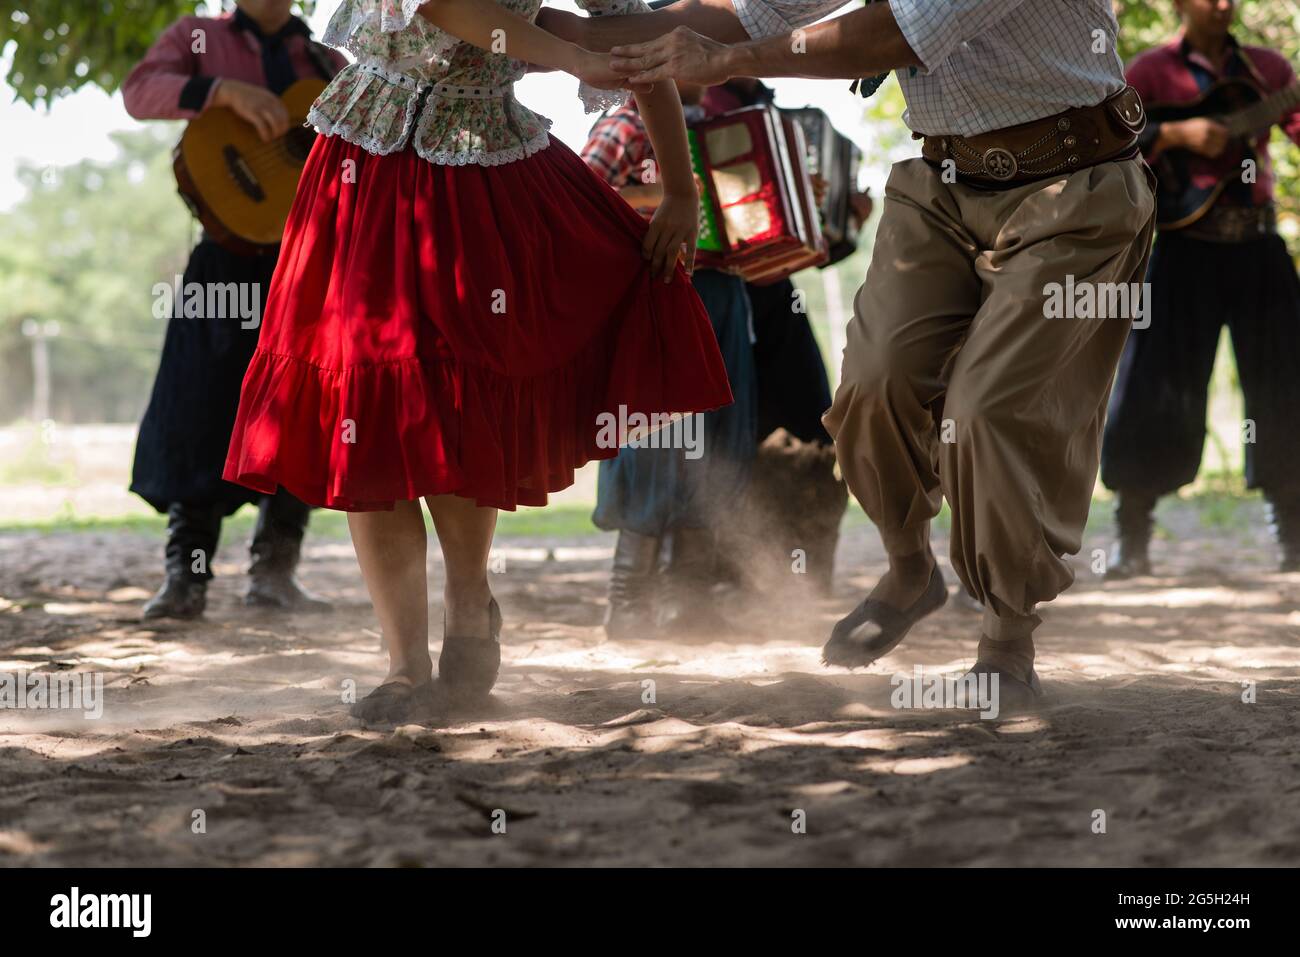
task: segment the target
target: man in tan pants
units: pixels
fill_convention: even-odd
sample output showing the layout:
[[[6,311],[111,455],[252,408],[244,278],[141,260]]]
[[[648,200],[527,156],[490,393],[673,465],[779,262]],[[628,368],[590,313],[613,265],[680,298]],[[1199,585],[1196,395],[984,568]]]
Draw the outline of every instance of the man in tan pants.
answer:
[[[614,46],[611,67],[635,86],[674,78],[711,86],[733,76],[862,77],[895,68],[909,109],[903,118],[923,144],[923,158],[898,163],[890,176],[870,271],[856,300],[838,393],[826,418],[848,484],[880,531],[891,567],[864,602],[837,625],[823,653],[827,664],[865,666],[893,649],[917,621],[942,605],[948,596],[928,541],[929,524],[946,495],[953,513],[952,561],[964,586],[986,608],[975,672],[998,676],[1004,711],[1037,698],[1032,633],[1039,620],[1035,610],[1072,582],[1064,555],[1078,551],[1097,473],[1099,436],[1111,379],[1135,312],[1132,283],[1140,283],[1150,247],[1154,206],[1149,175],[1134,146],[1145,120],[1140,101],[1124,83],[1111,0],[885,0],[806,29],[796,29],[840,7],[844,0],[682,0],[654,13],[587,21],[545,11],[539,23],[591,49]]]
[[[946,496],[952,511],[952,564],[967,589],[986,608],[978,658],[1029,681],[1037,603],[1051,600],[1074,579],[1062,555],[1078,552],[1097,473],[1100,431],[1116,365],[1132,318],[1047,318],[1044,288],[1073,276],[1075,289],[1140,283],[1150,243],[1152,202],[1146,172],[1139,160],[1106,163],[1069,177],[998,192],[944,182],[922,158],[898,163],[890,176],[871,267],[854,303],[839,388],[826,419],[847,482],[879,530],[892,566],[872,597],[890,607],[906,609],[922,597],[935,569],[928,528]]]

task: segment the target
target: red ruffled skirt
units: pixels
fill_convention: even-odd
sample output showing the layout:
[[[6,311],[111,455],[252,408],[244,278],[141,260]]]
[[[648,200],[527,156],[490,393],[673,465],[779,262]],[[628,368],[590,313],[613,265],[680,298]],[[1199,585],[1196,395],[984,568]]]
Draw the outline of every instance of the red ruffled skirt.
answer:
[[[525,160],[494,167],[433,165],[410,150],[378,157],[337,137],[321,136],[309,156],[290,215],[257,349],[246,374],[223,477],[268,494],[281,486],[311,505],[347,510],[389,510],[395,501],[452,493],[498,508],[546,504],[547,494],[570,486],[578,466],[618,454],[608,441],[609,416],[707,411],[733,401],[708,315],[681,268],[670,285],[653,277],[640,249],[647,224],[559,140]]]

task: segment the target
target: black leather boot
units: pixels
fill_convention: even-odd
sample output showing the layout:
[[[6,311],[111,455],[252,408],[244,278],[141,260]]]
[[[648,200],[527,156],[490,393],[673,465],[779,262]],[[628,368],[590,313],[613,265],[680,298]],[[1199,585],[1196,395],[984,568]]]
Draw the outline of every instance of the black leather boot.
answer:
[[[1149,547],[1154,524],[1153,513],[1158,496],[1143,492],[1122,491],[1117,493],[1116,516],[1118,539],[1112,549],[1105,576],[1109,580],[1120,580],[1152,574],[1152,568],[1149,557]]]
[[[655,627],[657,568],[661,539],[624,530],[619,532],[608,589],[608,602],[604,623],[605,632],[609,638],[638,637],[650,633]]]
[[[222,519],[220,511],[214,507],[172,503],[168,513],[168,537],[165,549],[166,580],[160,589],[144,606],[142,616],[144,620],[167,618],[190,620],[199,618],[205,610],[207,582],[212,578],[211,565],[215,557]]]
[[[1300,495],[1270,495],[1267,502],[1270,525],[1275,535],[1281,551],[1280,570],[1284,572],[1300,571]]]
[[[699,632],[716,633],[729,630],[728,622],[716,607],[714,587],[718,582],[717,536],[713,529],[680,528],[673,530],[670,548],[671,552],[666,579],[667,589],[660,624],[669,628]]]
[[[329,603],[305,590],[297,581],[294,574],[299,562],[301,546],[311,508],[281,488],[277,493],[262,500],[250,550],[252,561],[249,570],[250,582],[244,601],[246,605],[269,609],[307,611],[327,611],[332,607]]]

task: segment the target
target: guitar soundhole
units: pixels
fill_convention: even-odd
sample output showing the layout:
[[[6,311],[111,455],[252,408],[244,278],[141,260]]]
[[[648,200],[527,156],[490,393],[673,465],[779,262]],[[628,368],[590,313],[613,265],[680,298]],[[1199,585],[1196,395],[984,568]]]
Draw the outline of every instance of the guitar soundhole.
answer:
[[[227,145],[223,150],[223,155],[228,171],[239,189],[256,202],[263,202],[266,198],[266,194],[252,169],[235,147]]]
[[[313,129],[306,127],[296,127],[286,134],[285,141],[286,150],[292,159],[299,164],[304,164],[317,136]]]

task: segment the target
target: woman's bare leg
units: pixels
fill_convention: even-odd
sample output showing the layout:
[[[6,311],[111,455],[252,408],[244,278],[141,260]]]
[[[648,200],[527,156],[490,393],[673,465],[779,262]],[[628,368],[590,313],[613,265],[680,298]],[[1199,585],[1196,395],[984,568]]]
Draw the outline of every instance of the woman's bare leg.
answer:
[[[478,507],[472,500],[452,495],[430,496],[426,499],[444,558],[446,577],[444,592],[446,615],[446,635],[489,638],[488,603],[492,596],[488,580],[488,561],[497,515],[497,509]]]
[[[390,660],[387,682],[400,682],[414,687],[427,683],[433,674],[428,644],[427,538],[421,502],[416,501],[397,501],[392,512],[353,512],[348,514],[349,527],[357,558],[380,625]]]

